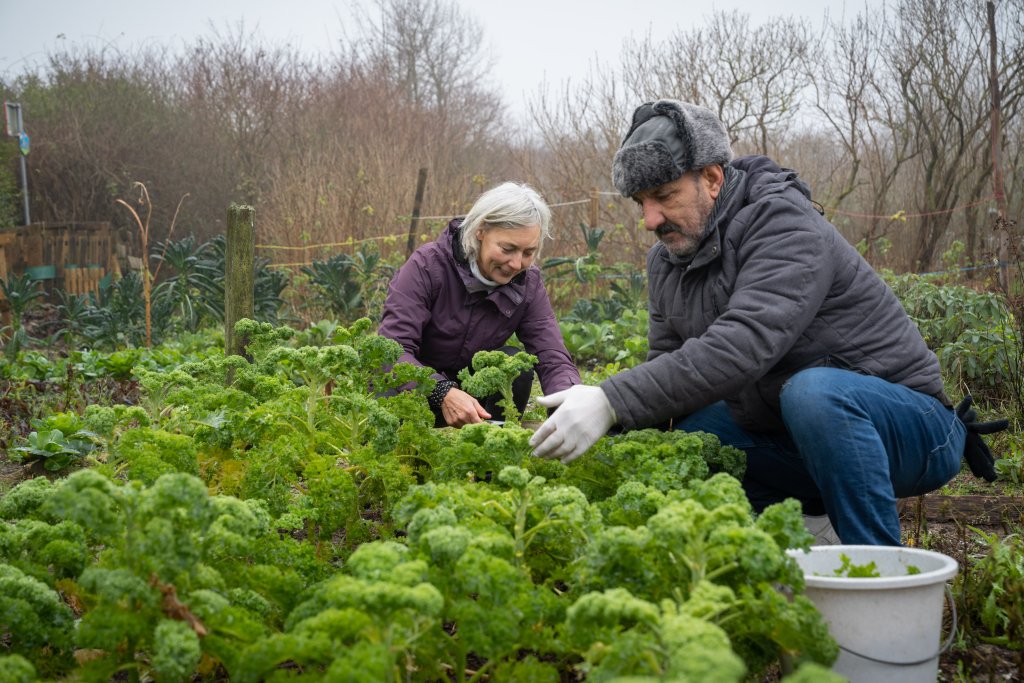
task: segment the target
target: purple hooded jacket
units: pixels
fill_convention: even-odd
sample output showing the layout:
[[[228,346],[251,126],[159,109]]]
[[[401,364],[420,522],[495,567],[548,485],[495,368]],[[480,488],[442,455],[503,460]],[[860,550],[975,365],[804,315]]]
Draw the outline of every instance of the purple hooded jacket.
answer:
[[[500,349],[514,333],[527,352],[538,357],[536,369],[543,392],[547,395],[580,383],[580,376],[566,348],[538,268],[533,265],[506,284],[487,292],[471,271],[458,239],[461,219],[454,219],[437,240],[418,248],[391,280],[378,333],[399,342],[405,351],[398,361],[429,367],[436,371],[435,380],[456,379],[457,373],[470,365],[473,356],[477,351]]]

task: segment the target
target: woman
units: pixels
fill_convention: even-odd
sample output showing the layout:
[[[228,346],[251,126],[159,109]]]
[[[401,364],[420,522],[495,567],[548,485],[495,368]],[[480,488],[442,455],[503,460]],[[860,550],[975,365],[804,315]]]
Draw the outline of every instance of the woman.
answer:
[[[464,218],[454,218],[438,239],[419,248],[397,272],[390,285],[378,334],[398,341],[406,351],[398,360],[435,369],[436,388],[428,399],[438,426],[461,426],[500,416],[489,400],[487,407],[459,388],[456,377],[478,351],[502,349],[513,353],[517,350],[503,345],[513,334],[538,361],[536,368],[544,393],[558,392],[580,382],[579,373],[566,349],[536,262],[544,239],[549,237],[550,209],[531,187],[509,181],[482,194]],[[530,395],[533,373],[525,373],[512,387],[516,405],[521,413]]]

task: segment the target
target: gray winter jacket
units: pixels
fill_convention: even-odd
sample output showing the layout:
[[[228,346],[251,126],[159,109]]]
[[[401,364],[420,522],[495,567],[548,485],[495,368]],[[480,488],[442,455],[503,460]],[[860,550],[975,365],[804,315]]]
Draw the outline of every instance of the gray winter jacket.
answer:
[[[782,430],[779,395],[784,382],[799,370],[819,366],[832,366],[882,378],[940,398],[947,406],[938,362],[891,290],[810,201],[810,188],[791,170],[781,168],[766,157],[741,157],[730,164],[741,175],[736,189],[717,200],[708,231],[691,263],[683,265],[658,242],[648,254],[650,328],[648,361],[601,383],[621,425],[627,429],[658,425],[689,414],[724,399],[738,424],[749,431],[769,432]]]

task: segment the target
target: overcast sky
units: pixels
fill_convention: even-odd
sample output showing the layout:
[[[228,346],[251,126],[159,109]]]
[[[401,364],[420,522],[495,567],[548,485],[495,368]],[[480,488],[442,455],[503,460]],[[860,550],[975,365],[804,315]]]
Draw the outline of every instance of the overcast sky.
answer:
[[[784,3],[761,0],[619,0],[615,2],[596,0],[457,0],[467,14],[479,20],[497,59],[493,77],[513,109],[520,113],[541,82],[555,85],[584,76],[596,57],[606,64],[616,64],[623,40],[631,36],[639,38],[649,34],[658,40],[678,29],[700,24],[713,9],[736,10],[749,14],[754,22],[785,14],[806,17],[818,28],[827,12],[834,17],[850,17],[866,6],[880,6],[883,0],[788,0]],[[0,72],[8,77],[42,61],[49,51],[80,45],[110,44],[126,50],[151,41],[176,48],[200,36],[212,37],[214,27],[222,29],[243,23],[270,43],[288,43],[307,52],[330,52],[346,33],[354,33],[352,0],[55,0],[0,0]]]

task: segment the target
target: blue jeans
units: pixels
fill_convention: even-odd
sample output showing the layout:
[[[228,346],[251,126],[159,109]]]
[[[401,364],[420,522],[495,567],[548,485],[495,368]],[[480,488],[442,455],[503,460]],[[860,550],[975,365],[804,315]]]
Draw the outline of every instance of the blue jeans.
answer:
[[[920,495],[940,487],[959,473],[966,432],[961,420],[937,399],[882,379],[835,368],[812,368],[797,373],[784,386],[781,393],[782,419],[789,433],[775,435],[746,432],[736,424],[724,402],[715,403],[676,422],[675,429],[713,433],[724,443],[745,451],[748,457],[743,485],[756,511],[790,496],[801,501],[806,515],[827,513],[843,544],[897,545],[901,543],[897,498]]]

